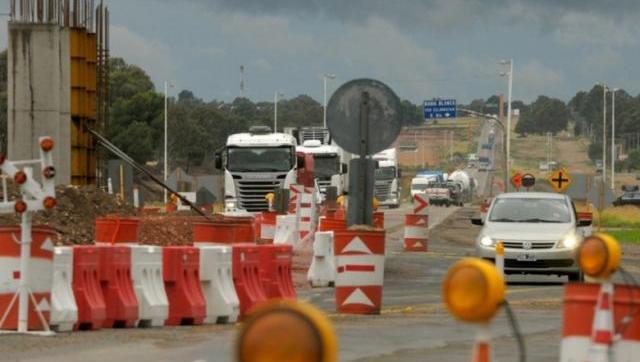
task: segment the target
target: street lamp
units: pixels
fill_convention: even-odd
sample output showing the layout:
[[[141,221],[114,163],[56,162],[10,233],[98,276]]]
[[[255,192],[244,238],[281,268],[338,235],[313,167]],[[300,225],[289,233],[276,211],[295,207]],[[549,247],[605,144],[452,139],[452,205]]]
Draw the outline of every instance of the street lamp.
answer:
[[[174,85],[165,81],[164,84],[164,183],[167,184],[168,172],[168,138],[168,125],[168,87],[174,88]],[[167,191],[165,187],[163,196],[164,204],[168,203],[167,202]]]
[[[512,92],[513,70],[513,59],[503,60],[499,63],[504,66],[508,66],[508,71],[504,71],[499,74],[504,77],[508,77],[508,112],[507,116],[506,139],[506,169],[507,177],[509,177],[510,165],[511,161],[510,156],[510,136],[511,128],[512,106]],[[505,191],[508,191],[508,183],[505,186]]]
[[[284,96],[284,94],[279,92],[276,90],[274,94],[274,133],[277,133],[277,110],[278,102],[279,98]]]
[[[615,151],[615,93],[619,89],[615,88],[611,90],[612,98],[612,115],[611,138],[611,189],[615,191],[615,162],[616,158]]]
[[[323,75],[324,95],[323,112],[323,126],[326,130],[327,126],[326,110],[327,106],[327,79],[332,79],[332,80],[336,78],[336,74],[333,74],[327,73]]]

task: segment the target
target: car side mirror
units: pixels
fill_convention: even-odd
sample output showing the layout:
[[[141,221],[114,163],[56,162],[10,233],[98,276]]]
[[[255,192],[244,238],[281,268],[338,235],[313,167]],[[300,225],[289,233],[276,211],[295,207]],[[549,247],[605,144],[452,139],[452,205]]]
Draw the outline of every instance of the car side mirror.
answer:
[[[345,163],[341,163],[341,172],[342,174],[346,174],[348,171],[348,165]]]
[[[215,168],[219,170],[222,170],[222,156],[220,152],[216,152],[214,157],[215,161]]]
[[[582,220],[578,220],[577,226],[580,227],[587,227],[592,225],[592,220],[590,219],[580,219]]]
[[[481,226],[484,225],[484,220],[483,222],[482,218],[472,218],[470,219],[472,224],[475,225]]]

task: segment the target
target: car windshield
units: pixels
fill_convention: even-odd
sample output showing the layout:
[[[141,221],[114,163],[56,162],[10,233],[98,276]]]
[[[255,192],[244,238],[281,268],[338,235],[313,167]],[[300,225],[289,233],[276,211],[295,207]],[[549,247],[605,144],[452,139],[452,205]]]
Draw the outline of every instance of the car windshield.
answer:
[[[266,171],[281,172],[289,171],[293,167],[292,147],[285,147],[239,147],[229,148],[228,155],[227,169],[230,171],[243,172],[262,172]]]
[[[428,184],[412,184],[411,189],[414,191],[424,191],[428,186]]]
[[[489,220],[495,222],[522,222],[545,223],[566,223],[571,222],[571,215],[569,207],[564,199],[534,198],[498,198],[493,206]]]
[[[333,154],[334,155],[314,155],[314,173],[316,177],[321,178],[329,178],[332,176],[340,173],[340,163],[339,159],[337,155]]]
[[[395,177],[395,167],[391,166],[389,167],[383,167],[376,169],[375,174],[375,178],[378,179],[390,179]]]

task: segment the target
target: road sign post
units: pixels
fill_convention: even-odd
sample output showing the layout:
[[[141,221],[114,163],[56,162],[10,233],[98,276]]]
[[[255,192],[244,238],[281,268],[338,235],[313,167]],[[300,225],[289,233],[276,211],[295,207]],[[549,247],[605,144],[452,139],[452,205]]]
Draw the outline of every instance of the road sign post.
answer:
[[[347,218],[347,225],[362,224],[372,225],[373,211],[372,207],[374,176],[376,161],[370,159],[372,155],[389,147],[396,139],[401,129],[400,110],[400,100],[390,88],[377,80],[367,79],[356,79],[348,82],[339,87],[332,96],[327,107],[327,123],[331,136],[345,151],[359,155],[359,158],[350,161],[350,188]]]

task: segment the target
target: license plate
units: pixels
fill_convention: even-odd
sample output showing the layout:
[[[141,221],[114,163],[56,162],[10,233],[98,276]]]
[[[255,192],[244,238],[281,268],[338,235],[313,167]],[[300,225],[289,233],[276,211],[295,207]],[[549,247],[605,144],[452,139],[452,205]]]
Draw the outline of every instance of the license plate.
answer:
[[[517,256],[517,261],[529,262],[533,262],[537,260],[536,256],[533,254],[521,254]]]

